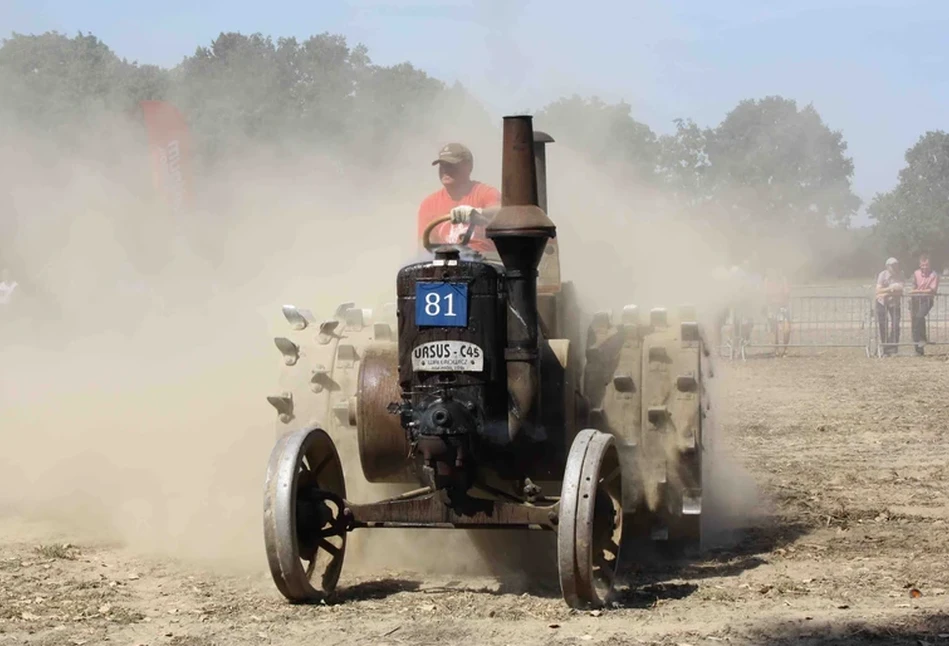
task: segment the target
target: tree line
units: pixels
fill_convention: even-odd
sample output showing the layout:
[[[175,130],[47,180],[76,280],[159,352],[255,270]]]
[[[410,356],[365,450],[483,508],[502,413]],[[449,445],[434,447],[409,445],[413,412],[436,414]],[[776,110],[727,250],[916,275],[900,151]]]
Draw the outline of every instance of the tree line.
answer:
[[[634,117],[629,103],[608,104],[595,97],[570,96],[536,110],[535,124],[587,157],[615,182],[652,189],[672,199],[681,213],[731,243],[731,258],[763,265],[768,259],[754,257],[754,249],[794,242],[810,246],[822,263],[811,264],[811,274],[828,277],[865,276],[888,255],[907,257],[928,250],[938,265],[949,262],[949,133],[925,132],[907,154],[895,189],[875,196],[866,207],[874,226],[854,229],[850,223],[863,205],[852,189],[854,166],[842,134],[825,123],[815,108],[778,95],[741,101],[714,127],[701,127],[687,118],[676,120],[674,132],[661,136]],[[364,45],[350,46],[343,36],[324,33],[302,40],[225,32],[171,69],[128,62],[91,34],[66,35],[50,32],[38,35],[14,34],[0,44],[0,114],[70,141],[82,124],[104,113],[133,113],[142,99],[171,100],[187,115],[199,162],[209,165],[249,143],[313,142],[347,160],[369,165],[383,159],[404,133],[425,133],[427,115],[433,110],[454,114],[458,122],[490,123],[490,115],[463,86],[445,84],[408,63],[386,66],[374,64]]]

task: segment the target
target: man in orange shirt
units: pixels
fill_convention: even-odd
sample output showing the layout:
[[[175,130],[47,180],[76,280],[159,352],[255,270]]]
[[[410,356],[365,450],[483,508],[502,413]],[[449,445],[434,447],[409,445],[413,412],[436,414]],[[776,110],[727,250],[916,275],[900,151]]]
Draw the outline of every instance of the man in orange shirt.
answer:
[[[425,229],[434,219],[450,214],[452,219],[437,226],[431,233],[431,242],[443,244],[457,244],[469,227],[470,218],[477,218],[481,209],[500,205],[501,193],[489,185],[470,179],[473,168],[473,155],[467,147],[459,143],[450,143],[441,149],[437,159],[431,164],[438,167],[438,174],[443,188],[429,195],[422,201],[418,213],[418,235],[420,243]],[[493,243],[485,237],[484,223],[479,223],[475,228],[468,246],[483,253],[495,251]]]

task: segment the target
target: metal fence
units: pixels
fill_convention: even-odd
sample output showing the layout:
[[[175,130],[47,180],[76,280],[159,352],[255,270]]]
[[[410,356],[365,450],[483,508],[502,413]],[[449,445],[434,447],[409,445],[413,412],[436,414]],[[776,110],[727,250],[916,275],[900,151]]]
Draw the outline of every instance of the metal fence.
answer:
[[[938,294],[934,297],[925,297],[905,295],[898,300],[898,304],[886,311],[881,332],[880,309],[874,301],[875,328],[873,331],[871,345],[874,356],[883,356],[886,350],[899,354],[908,349],[911,354],[917,345],[916,341],[921,339],[923,349],[945,349],[949,344],[949,294]],[[895,326],[893,314],[897,310],[899,315]],[[914,319],[918,329],[914,335]],[[916,311],[925,316],[913,316]]]
[[[949,294],[939,294],[928,299],[931,306],[922,318],[913,316],[920,304],[926,309],[923,297],[906,295],[896,299],[891,307],[884,309],[884,334],[880,332],[880,314],[875,296],[839,295],[792,296],[785,317],[777,316],[778,312],[761,307],[732,308],[722,322],[719,352],[724,357],[745,359],[751,356],[762,356],[803,353],[836,349],[858,351],[868,357],[889,354],[914,354],[917,338],[923,339],[923,350],[945,350],[949,344]]]

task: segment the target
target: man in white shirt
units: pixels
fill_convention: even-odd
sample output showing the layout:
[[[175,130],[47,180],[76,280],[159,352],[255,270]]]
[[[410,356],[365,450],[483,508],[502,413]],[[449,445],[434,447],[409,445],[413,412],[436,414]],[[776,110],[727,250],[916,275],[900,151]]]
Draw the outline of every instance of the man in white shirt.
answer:
[[[876,285],[876,309],[883,357],[897,353],[900,333],[901,298],[903,294],[903,278],[896,258],[891,257],[886,262],[886,268],[878,274]]]

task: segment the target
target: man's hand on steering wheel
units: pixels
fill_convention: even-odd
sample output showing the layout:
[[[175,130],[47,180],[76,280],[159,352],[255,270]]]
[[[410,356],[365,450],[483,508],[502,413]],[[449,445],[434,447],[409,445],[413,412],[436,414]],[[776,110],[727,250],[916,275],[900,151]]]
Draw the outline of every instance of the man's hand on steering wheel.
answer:
[[[461,237],[457,244],[461,246],[467,246],[472,238],[476,226],[486,226],[500,210],[500,206],[485,207],[481,209],[466,205],[460,205],[452,209],[448,214],[439,217],[429,222],[422,234],[422,245],[427,251],[432,251],[439,246],[444,246],[444,243],[435,243],[430,239],[435,227],[447,222],[454,224],[467,224],[465,233]]]
[[[468,205],[460,205],[450,210],[450,220],[452,224],[466,224],[471,223],[478,224],[482,224],[486,223],[486,219],[482,215],[481,210]]]

